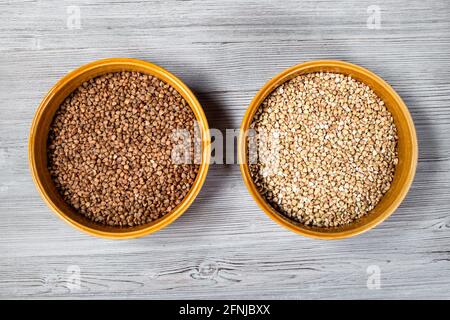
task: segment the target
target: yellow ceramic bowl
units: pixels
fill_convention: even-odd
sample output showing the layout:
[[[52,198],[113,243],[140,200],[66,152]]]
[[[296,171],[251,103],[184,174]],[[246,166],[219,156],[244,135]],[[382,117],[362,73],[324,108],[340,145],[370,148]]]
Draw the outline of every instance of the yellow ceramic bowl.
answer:
[[[251,194],[257,203],[268,216],[281,225],[299,234],[313,238],[326,239],[338,239],[350,237],[371,229],[391,215],[404,199],[412,183],[417,164],[418,148],[416,134],[412,119],[405,104],[396,92],[382,79],[373,73],[359,66],[345,62],[324,60],[304,63],[289,68],[277,75],[263,86],[253,99],[250,104],[242,122],[238,147],[241,172],[245,183]],[[388,109],[392,114],[398,131],[398,148],[399,160],[391,187],[374,209],[362,218],[348,225],[335,228],[325,228],[309,227],[289,219],[276,211],[259,193],[252,180],[247,162],[247,140],[244,134],[249,128],[256,111],[264,100],[276,87],[298,75],[320,71],[340,73],[348,75],[370,86],[378,96],[382,98]]]
[[[123,239],[140,237],[156,231],[168,225],[181,215],[190,205],[198,194],[206,178],[208,168],[210,152],[210,138],[207,120],[202,108],[195,96],[187,86],[175,76],[159,66],[140,60],[125,58],[112,58],[89,63],[69,73],[55,84],[42,101],[36,112],[31,128],[29,140],[29,163],[33,179],[40,194],[51,209],[62,219],[78,229],[92,235],[112,239]],[[169,213],[157,220],[141,226],[127,228],[109,227],[96,224],[79,214],[65,202],[56,189],[47,168],[47,155],[46,151],[48,132],[55,113],[65,98],[84,82],[102,74],[120,71],[136,71],[152,75],[164,81],[176,89],[188,103],[194,113],[199,125],[202,137],[202,161],[196,178],[192,187],[181,203]]]

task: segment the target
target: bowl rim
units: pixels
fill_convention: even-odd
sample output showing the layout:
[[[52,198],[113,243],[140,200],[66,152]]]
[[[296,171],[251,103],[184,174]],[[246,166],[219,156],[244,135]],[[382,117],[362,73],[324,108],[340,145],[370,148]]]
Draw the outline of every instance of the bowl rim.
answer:
[[[265,83],[252,99],[245,113],[241,124],[238,145],[238,156],[241,174],[245,184],[250,194],[263,212],[280,225],[296,233],[310,238],[326,240],[331,240],[342,239],[352,237],[367,231],[373,228],[385,220],[395,211],[406,196],[412,184],[416,172],[418,157],[418,145],[415,127],[412,118],[406,105],[398,94],[387,82],[377,75],[365,68],[348,62],[337,60],[314,60],[292,66],[282,71]],[[408,172],[405,184],[391,205],[381,214],[375,219],[369,221],[365,224],[351,230],[321,232],[321,231],[307,229],[295,224],[287,218],[283,217],[275,209],[270,206],[260,194],[254,184],[249,171],[247,160],[247,152],[246,133],[249,128],[254,113],[268,94],[274,90],[276,84],[282,81],[286,81],[292,76],[313,67],[336,68],[344,68],[347,70],[351,70],[370,78],[379,85],[391,95],[401,110],[405,117],[409,129],[411,133],[412,148],[411,153],[412,162]]]
[[[57,81],[47,93],[41,101],[34,115],[29,133],[28,150],[28,158],[29,166],[34,183],[41,197],[57,216],[67,223],[79,230],[90,235],[102,238],[111,239],[129,239],[141,237],[157,231],[169,225],[184,213],[193,202],[199,193],[205,181],[209,167],[210,157],[211,140],[207,118],[201,105],[192,91],[177,77],[165,69],[155,64],[142,60],[131,58],[106,58],[85,64],[71,71]],[[202,159],[197,176],[196,180],[190,191],[178,206],[168,214],[158,219],[152,225],[136,230],[116,232],[111,232],[92,228],[72,219],[51,200],[45,190],[37,172],[35,153],[35,136],[38,124],[46,107],[55,96],[66,84],[85,73],[94,69],[105,67],[110,65],[123,66],[125,71],[127,66],[132,66],[143,67],[148,70],[150,74],[156,77],[163,75],[173,82],[172,86],[179,92],[189,97],[193,105],[189,104],[191,108],[195,108],[199,116],[198,122],[202,135]]]

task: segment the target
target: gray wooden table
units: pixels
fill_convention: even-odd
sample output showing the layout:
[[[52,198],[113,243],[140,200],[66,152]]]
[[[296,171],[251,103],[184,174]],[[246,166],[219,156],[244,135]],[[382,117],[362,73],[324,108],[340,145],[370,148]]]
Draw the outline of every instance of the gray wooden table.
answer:
[[[359,1],[167,1],[161,2],[112,0],[90,1],[1,1],[0,9],[0,298],[247,298],[304,299],[329,298],[450,298],[450,4],[447,0]],[[195,91],[207,114],[211,128],[238,128],[247,105],[258,89],[272,76],[291,65],[314,59],[341,59],[367,67],[387,80],[405,100],[415,121],[419,139],[420,157],[415,181],[406,199],[393,216],[375,229],[351,239],[328,242],[308,239],[287,231],[270,220],[256,205],[245,188],[237,165],[213,165],[199,197],[186,213],[170,226],[154,234],[137,240],[115,241],[93,238],[66,225],[48,209],[35,190],[27,165],[27,139],[32,118],[40,100],[51,86],[67,72],[85,63],[105,57],[135,57],[159,64],[177,75]]]

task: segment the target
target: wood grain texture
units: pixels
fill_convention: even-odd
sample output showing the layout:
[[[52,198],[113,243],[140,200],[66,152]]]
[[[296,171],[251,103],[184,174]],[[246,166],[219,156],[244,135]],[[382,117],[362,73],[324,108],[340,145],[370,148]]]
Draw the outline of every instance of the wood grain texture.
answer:
[[[450,4],[447,0],[357,1],[199,1],[3,1],[0,7],[0,298],[273,298],[277,299],[358,298],[450,298]],[[198,199],[180,219],[160,232],[141,239],[125,241],[114,241],[92,238],[73,229],[54,216],[40,198],[32,183],[27,164],[27,140],[31,120],[39,102],[49,88],[68,71],[96,59],[121,56],[144,59],[163,66],[178,76],[195,91],[207,114],[211,128],[238,128],[244,112],[254,94],[267,80],[286,67],[313,59],[341,59],[367,67],[388,81],[405,100],[415,121],[419,142],[419,163],[415,181],[404,203],[387,221],[369,232],[351,239],[327,242],[303,238],[276,225],[258,209],[245,188],[237,165],[213,165]],[[381,290],[367,289],[367,266],[378,265],[381,271]],[[67,6],[79,6],[81,13],[81,30],[67,29]],[[381,30],[368,29],[366,24],[370,4],[381,7]],[[72,291],[68,282],[70,265],[80,266],[82,288]]]

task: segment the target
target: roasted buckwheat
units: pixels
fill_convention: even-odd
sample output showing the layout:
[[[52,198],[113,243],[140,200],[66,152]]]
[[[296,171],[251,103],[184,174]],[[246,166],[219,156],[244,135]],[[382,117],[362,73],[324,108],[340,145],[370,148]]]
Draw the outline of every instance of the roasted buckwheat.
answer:
[[[186,129],[193,136],[195,116],[181,95],[171,86],[152,76],[135,72],[119,72],[103,75],[88,81],[78,88],[62,103],[55,116],[49,132],[48,143],[48,168],[57,189],[66,201],[81,214],[99,224],[120,227],[137,226],[153,221],[168,213],[183,200],[194,182],[199,166],[195,164],[173,164],[171,154],[175,142],[171,139],[174,129]]]

